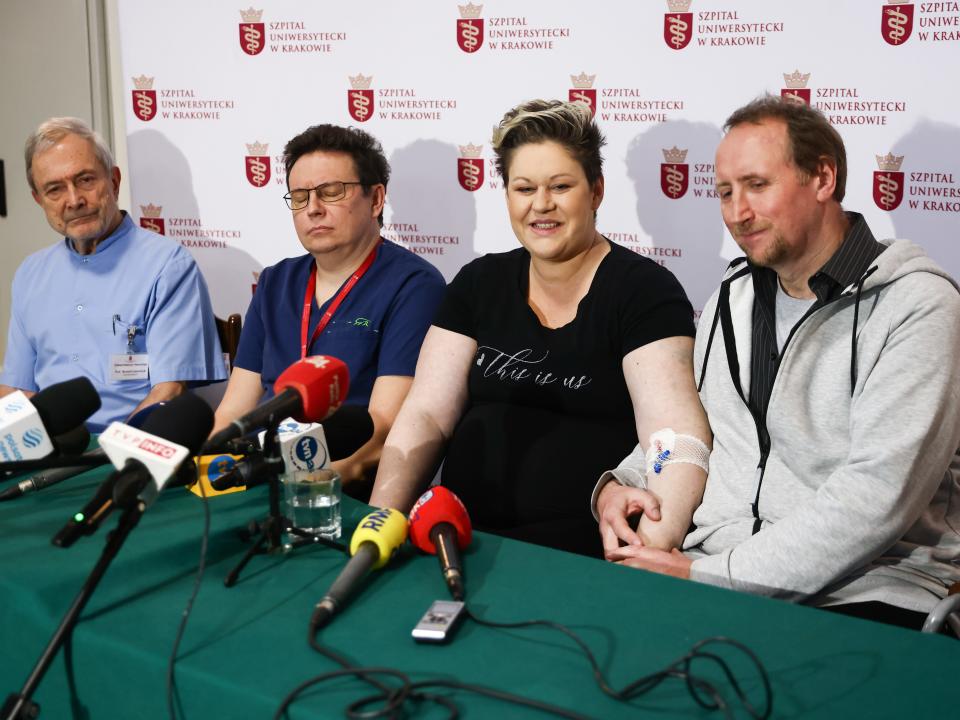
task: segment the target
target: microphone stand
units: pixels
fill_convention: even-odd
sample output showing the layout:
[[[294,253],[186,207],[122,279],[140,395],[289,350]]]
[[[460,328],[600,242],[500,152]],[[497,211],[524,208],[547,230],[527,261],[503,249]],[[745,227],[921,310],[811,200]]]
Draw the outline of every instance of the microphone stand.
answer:
[[[144,503],[138,499],[132,505],[124,510],[115,529],[108,534],[105,547],[99,559],[44,650],[19,693],[12,693],[8,696],[0,713],[0,720],[33,720],[39,716],[39,705],[30,699],[60,649],[70,637],[82,611],[93,594],[110,564],[117,554],[129,534],[140,520],[145,509]]]
[[[224,578],[224,585],[229,588],[235,585],[242,571],[255,555],[269,553],[274,554],[309,544],[318,543],[344,551],[344,545],[319,535],[294,527],[292,523],[282,512],[280,502],[281,491],[281,476],[284,470],[284,463],[280,448],[278,429],[280,418],[271,418],[266,426],[263,448],[269,495],[269,512],[266,518],[260,521],[251,521],[253,543],[238,563]],[[298,537],[287,546],[283,543],[283,532]]]

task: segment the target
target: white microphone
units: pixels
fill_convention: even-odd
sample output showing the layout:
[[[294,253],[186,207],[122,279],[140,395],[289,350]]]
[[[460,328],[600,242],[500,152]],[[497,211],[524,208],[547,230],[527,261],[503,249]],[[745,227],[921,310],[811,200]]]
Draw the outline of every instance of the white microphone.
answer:
[[[74,432],[89,417],[100,408],[100,398],[89,379],[80,377],[51,385],[38,392],[29,399],[23,392],[18,390],[0,399],[0,463],[15,463],[45,458],[57,449],[53,437]],[[18,468],[11,467],[6,469],[14,470]]]
[[[54,447],[45,429],[39,413],[23,392],[18,390],[0,400],[0,462],[13,462],[43,458],[54,452]]]
[[[112,464],[118,469],[120,476],[114,489],[114,498],[121,507],[120,495],[126,496],[117,489],[122,480],[138,488],[136,495],[147,505],[151,504],[167,482],[190,454],[188,448],[147,432],[115,421],[99,436],[99,443]]]
[[[278,426],[278,441],[286,472],[326,468],[330,462],[330,454],[323,426],[318,423],[301,423],[291,418],[287,418]],[[259,438],[262,448],[266,433],[261,431]]]

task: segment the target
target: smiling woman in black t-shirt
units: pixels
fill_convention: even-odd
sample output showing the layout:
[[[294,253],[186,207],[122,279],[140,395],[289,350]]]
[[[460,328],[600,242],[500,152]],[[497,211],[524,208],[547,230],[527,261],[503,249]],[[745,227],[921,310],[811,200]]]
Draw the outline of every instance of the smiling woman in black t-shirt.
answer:
[[[605,239],[595,229],[595,215],[604,195],[601,155],[602,137],[586,105],[533,100],[507,113],[494,135],[494,144],[512,226],[522,248],[486,256],[466,265],[455,278],[422,347],[413,387],[386,442],[371,503],[408,510],[444,457],[442,483],[461,497],[478,529],[599,557],[604,547],[590,511],[590,492],[597,477],[661,427],[707,439],[710,434],[694,387],[692,371],[692,310],[680,285],[668,270]],[[681,542],[703,489],[704,472],[691,464],[669,466],[648,484],[661,508],[662,520],[641,519],[640,536],[645,544],[672,548]],[[608,546],[631,531],[606,527]]]

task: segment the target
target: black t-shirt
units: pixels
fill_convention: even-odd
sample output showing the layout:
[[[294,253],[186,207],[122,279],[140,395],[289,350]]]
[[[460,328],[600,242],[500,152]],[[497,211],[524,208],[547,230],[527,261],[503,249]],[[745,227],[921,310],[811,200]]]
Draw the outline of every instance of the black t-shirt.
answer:
[[[444,462],[442,483],[461,496],[477,528],[537,543],[597,556],[603,554],[596,524],[589,511],[589,493],[600,473],[616,465],[637,443],[633,409],[622,371],[622,358],[636,348],[665,337],[694,335],[692,308],[677,280],[668,270],[611,242],[611,250],[602,260],[572,322],[556,330],[544,327],[527,303],[530,255],[523,249],[484,256],[464,266],[450,285],[434,324],[477,340],[478,347],[468,380],[469,404],[453,435]]]

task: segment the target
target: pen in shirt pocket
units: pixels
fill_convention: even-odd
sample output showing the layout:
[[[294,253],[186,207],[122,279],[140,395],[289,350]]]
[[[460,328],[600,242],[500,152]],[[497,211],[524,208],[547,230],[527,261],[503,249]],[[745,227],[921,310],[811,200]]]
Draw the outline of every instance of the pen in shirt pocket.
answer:
[[[112,327],[114,336],[117,336],[117,326],[119,325],[121,329],[125,328],[127,337],[127,344],[128,350],[132,351],[135,337],[139,329],[135,324],[128,324],[123,322],[119,314],[114,314],[112,318]]]

